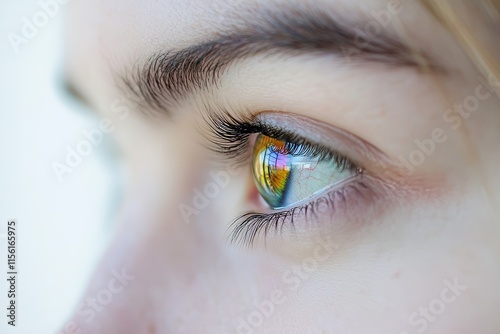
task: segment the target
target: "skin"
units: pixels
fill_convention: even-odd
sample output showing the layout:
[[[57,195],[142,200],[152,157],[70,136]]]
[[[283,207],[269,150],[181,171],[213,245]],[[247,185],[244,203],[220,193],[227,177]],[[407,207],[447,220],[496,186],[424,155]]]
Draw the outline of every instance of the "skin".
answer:
[[[128,173],[123,200],[117,219],[115,236],[102,258],[82,298],[82,305],[60,331],[67,333],[449,333],[499,333],[500,321],[496,313],[500,305],[500,245],[499,211],[500,206],[499,97],[486,89],[479,92],[490,95],[473,111],[449,123],[442,118],[448,109],[476,92],[479,74],[452,36],[416,3],[408,4],[387,29],[406,31],[408,40],[431,53],[451,70],[445,75],[421,72],[413,68],[388,68],[381,64],[361,65],[323,57],[309,58],[251,57],[230,68],[221,81],[220,89],[194,93],[173,107],[175,118],[160,116],[149,117],[131,107],[125,118],[111,109],[115,99],[125,96],[114,74],[129,68],[158,50],[180,49],[213,36],[217,28],[235,19],[235,13],[260,4],[256,1],[190,1],[86,0],[68,4],[66,69],[69,78],[102,118],[110,118],[117,127],[113,133]],[[255,190],[248,163],[240,171],[231,171],[230,181],[198,215],[192,215],[187,223],[178,206],[193,202],[193,189],[202,189],[211,181],[205,151],[198,143],[196,101],[218,102],[232,109],[271,110],[303,116],[358,137],[385,154],[392,163],[420,148],[414,142],[429,139],[437,127],[446,136],[409,176],[390,166],[386,169],[359,155],[352,156],[375,175],[378,198],[359,203],[345,214],[313,224],[298,220],[296,230],[285,228],[282,234],[261,236],[250,249],[227,241],[227,228],[232,219],[251,209],[266,210],[263,204],[254,200]],[[381,1],[325,0],[305,3],[332,13],[340,12],[382,10],[388,5]],[[133,277],[106,305],[94,305],[95,314],[85,313],[114,277],[113,269]],[[498,49],[495,32],[482,29],[482,38]],[[262,303],[271,311],[259,318],[257,313]],[[450,291],[449,284],[460,287]]]

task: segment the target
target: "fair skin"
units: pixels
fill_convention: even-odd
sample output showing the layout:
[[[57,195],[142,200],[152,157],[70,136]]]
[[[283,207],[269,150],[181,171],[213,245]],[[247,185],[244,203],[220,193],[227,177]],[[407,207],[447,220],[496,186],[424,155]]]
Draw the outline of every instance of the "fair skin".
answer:
[[[184,93],[157,108],[141,103],[124,117],[113,111],[114,100],[126,97],[123,104],[134,106],[140,98],[129,93],[122,83],[154,54],[183,49],[213,40],[250,22],[262,28],[260,13],[274,11],[280,17],[299,5],[301,13],[314,10],[345,20],[349,29],[365,30],[365,23],[375,18],[369,12],[388,11],[386,2],[333,0],[311,1],[203,1],[199,0],[139,1],[107,1],[90,0],[70,3],[67,22],[67,76],[76,90],[105,118],[110,118],[117,127],[113,134],[127,170],[126,188],[116,225],[117,230],[82,299],[84,303],[108,285],[113,270],[124,271],[135,278],[90,320],[76,311],[69,323],[80,333],[425,333],[498,333],[500,324],[496,311],[500,305],[500,267],[500,225],[497,218],[500,205],[499,100],[494,91],[477,81],[479,74],[455,40],[416,2],[404,2],[404,6],[378,33],[371,36],[376,40],[389,34],[406,46],[408,41],[440,70],[425,71],[418,65],[378,59],[362,54],[346,59],[346,52],[329,50],[318,52],[256,52],[230,63],[216,82]],[[257,112],[271,120],[279,114],[279,125],[300,131],[303,137],[313,138],[323,130],[322,141],[364,167],[369,189],[365,195],[354,191],[335,213],[323,211],[314,223],[303,217],[294,220],[295,230],[285,223],[281,232],[257,235],[250,247],[228,240],[230,222],[244,212],[273,212],[257,195],[248,160],[237,167],[217,167],[209,162],[225,158],[209,155],[202,143],[205,105],[219,105],[234,115]],[[179,206],[193,203],[194,189],[202,190],[210,181],[209,171],[227,171],[231,181],[196,214],[189,215],[189,224]],[[469,103],[473,95],[480,104],[459,114],[446,114],[453,105]],[[397,169],[402,160],[417,161],[419,149],[425,155],[422,164]],[[268,315],[251,317],[263,302],[271,310]],[[427,154],[415,141],[428,143],[433,137],[434,145]],[[495,45],[495,34],[483,33]],[[297,24],[297,15],[289,15],[293,26]]]

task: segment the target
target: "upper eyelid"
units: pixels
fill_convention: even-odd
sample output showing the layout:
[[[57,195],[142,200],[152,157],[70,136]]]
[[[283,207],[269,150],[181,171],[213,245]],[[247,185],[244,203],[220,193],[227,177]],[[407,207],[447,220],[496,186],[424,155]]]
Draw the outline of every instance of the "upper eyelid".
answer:
[[[308,156],[322,160],[328,160],[333,159],[340,167],[347,169],[352,169],[363,170],[350,159],[333,148],[322,144],[314,142],[305,137],[295,135],[293,132],[286,130],[278,129],[279,133],[283,134],[283,136],[278,135],[274,138],[273,133],[260,132],[275,139],[283,141],[292,144],[292,145],[303,146],[304,150],[300,150],[295,154],[305,155],[307,151]]]
[[[249,152],[247,147],[231,144],[227,140],[220,144],[220,139],[216,135],[217,130],[227,137],[231,129],[220,129],[216,123],[222,118],[228,118],[230,122],[245,122],[251,129],[244,129],[249,133],[256,133],[259,128],[254,123],[259,123],[272,126],[306,139],[310,142],[324,147],[347,158],[369,175],[377,179],[383,180],[392,187],[406,186],[408,177],[398,161],[394,160],[378,148],[349,132],[327,123],[294,113],[284,111],[268,110],[254,111],[245,109],[231,108],[231,112],[219,103],[205,103],[200,111],[203,121],[200,130],[210,142],[224,145],[223,150],[238,148],[240,150],[234,152],[233,163],[235,167],[239,167],[247,161]],[[208,132],[203,128],[209,126]],[[214,151],[221,152],[220,147]],[[247,143],[250,136],[246,135]]]
[[[238,164],[242,164],[248,160],[251,156],[243,154],[247,147],[250,141],[250,136],[254,134],[262,134],[275,139],[286,142],[288,144],[302,146],[312,155],[321,159],[335,159],[347,168],[354,169],[353,164],[357,169],[361,169],[344,154],[342,154],[330,146],[311,140],[306,136],[302,135],[298,135],[292,131],[278,126],[269,124],[265,121],[254,116],[242,119],[238,119],[233,117],[224,110],[216,114],[212,113],[205,121],[209,124],[210,134],[222,140],[214,151],[227,155],[231,159],[238,155]],[[237,138],[230,138],[226,134],[233,131],[235,136],[240,136]]]
[[[272,111],[270,112],[262,112],[256,115],[257,118],[265,118],[265,122],[271,125],[276,124],[280,124],[284,131],[290,131],[300,137],[305,138],[312,143],[320,145],[349,158],[363,169],[375,172],[383,170],[385,172],[390,171],[396,178],[400,178],[400,165],[381,150],[362,139],[349,132],[329,124],[300,115],[289,113]]]

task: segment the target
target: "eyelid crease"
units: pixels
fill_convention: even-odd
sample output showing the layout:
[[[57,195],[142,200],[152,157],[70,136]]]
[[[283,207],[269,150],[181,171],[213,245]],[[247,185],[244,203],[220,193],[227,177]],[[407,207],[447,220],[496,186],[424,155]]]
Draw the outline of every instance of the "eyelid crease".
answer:
[[[304,116],[286,112],[278,111],[262,111],[253,116],[260,121],[273,126],[278,126],[285,131],[292,132],[298,136],[306,138],[311,142],[331,149],[344,156],[348,156],[350,160],[372,176],[381,180],[391,185],[400,187],[407,183],[408,177],[399,161],[395,160],[378,148],[369,143],[363,139],[347,131],[332,125]]]

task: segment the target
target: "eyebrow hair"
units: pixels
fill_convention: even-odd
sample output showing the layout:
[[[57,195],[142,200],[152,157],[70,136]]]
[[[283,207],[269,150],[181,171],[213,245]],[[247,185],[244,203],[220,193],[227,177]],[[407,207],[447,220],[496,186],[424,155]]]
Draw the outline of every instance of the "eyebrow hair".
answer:
[[[397,67],[434,68],[433,61],[422,52],[418,52],[387,32],[381,31],[376,35],[365,34],[361,31],[349,27],[362,26],[367,22],[346,24],[323,11],[298,8],[286,8],[279,11],[256,13],[252,17],[252,22],[241,23],[226,33],[220,33],[214,39],[179,50],[153,53],[142,65],[137,65],[121,79],[126,88],[135,96],[143,107],[168,113],[168,107],[182,99],[186,94],[212,86],[217,86],[223,74],[237,61],[257,55],[283,55],[289,57],[304,55],[334,55],[343,59],[382,63]]]

